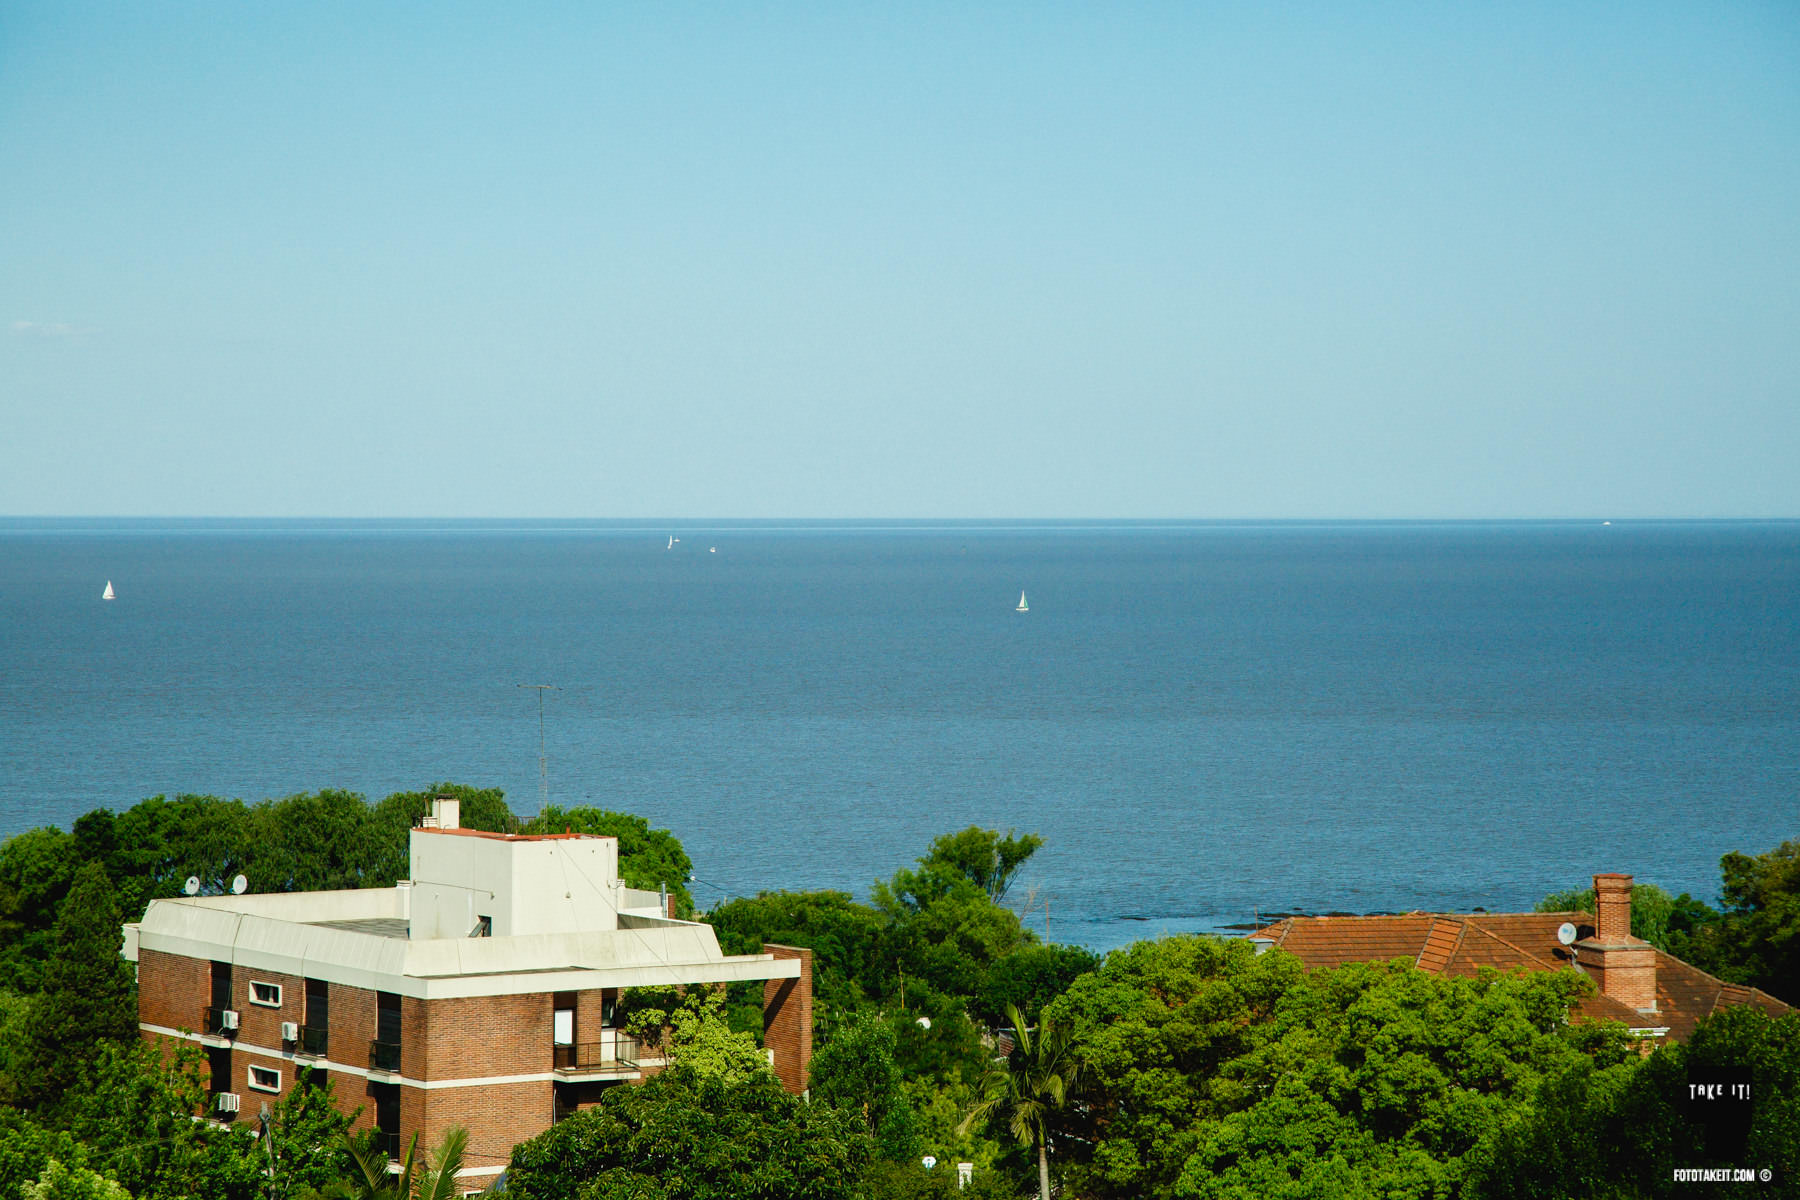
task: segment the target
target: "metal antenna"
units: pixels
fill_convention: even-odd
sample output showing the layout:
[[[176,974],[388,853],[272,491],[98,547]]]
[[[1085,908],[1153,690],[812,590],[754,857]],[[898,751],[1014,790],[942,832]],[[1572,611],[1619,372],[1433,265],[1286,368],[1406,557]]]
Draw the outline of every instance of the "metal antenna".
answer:
[[[558,686],[539,684],[518,684],[518,688],[528,688],[537,690],[540,722],[540,753],[539,757],[540,773],[540,817],[546,812],[548,807],[547,772],[547,758],[545,748],[544,721],[544,692],[548,690],[560,690]]]

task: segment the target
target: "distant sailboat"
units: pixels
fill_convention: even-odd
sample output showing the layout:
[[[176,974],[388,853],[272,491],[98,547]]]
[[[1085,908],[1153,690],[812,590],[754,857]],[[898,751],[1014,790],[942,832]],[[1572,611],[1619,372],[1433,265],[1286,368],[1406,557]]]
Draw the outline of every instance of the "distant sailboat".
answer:
[[[1025,592],[1022,589],[1019,602],[1016,608],[1016,612],[1024,613],[1029,611],[1028,605]]]
[[[102,599],[109,601],[115,599],[115,594],[113,586],[110,580],[108,580],[102,594]]]

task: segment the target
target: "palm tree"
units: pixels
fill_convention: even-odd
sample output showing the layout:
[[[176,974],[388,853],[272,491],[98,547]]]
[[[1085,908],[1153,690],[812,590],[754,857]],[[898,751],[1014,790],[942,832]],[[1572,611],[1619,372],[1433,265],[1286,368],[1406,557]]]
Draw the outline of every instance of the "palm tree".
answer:
[[[360,1179],[335,1182],[324,1194],[332,1200],[453,1200],[457,1195],[456,1178],[466,1151],[468,1135],[464,1128],[449,1129],[437,1150],[430,1155],[430,1164],[420,1168],[416,1162],[418,1135],[415,1131],[397,1174],[390,1171],[387,1155],[379,1148],[360,1149],[346,1136],[346,1143]]]
[[[995,1066],[983,1081],[982,1096],[958,1128],[962,1134],[997,1111],[1007,1114],[1009,1131],[1019,1144],[1036,1149],[1040,1200],[1050,1199],[1050,1182],[1047,1157],[1053,1119],[1063,1107],[1080,1071],[1073,1052],[1072,1030],[1043,1020],[1035,1037],[1015,1005],[1009,1004],[1006,1011],[1016,1033],[1016,1046],[1003,1067]]]
[[[447,1131],[440,1145],[431,1155],[431,1164],[419,1173],[414,1185],[416,1200],[454,1200],[459,1194],[457,1187],[457,1175],[461,1168],[468,1141],[467,1129],[455,1127]]]

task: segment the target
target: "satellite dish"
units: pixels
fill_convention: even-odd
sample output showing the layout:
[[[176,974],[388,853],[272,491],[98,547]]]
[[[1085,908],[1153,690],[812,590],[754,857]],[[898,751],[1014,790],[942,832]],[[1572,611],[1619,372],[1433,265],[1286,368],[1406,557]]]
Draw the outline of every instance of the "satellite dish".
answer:
[[[919,1017],[916,1022],[919,1027],[927,1031],[931,1030],[931,1021],[929,1017]]]
[[[200,881],[198,877],[190,875],[185,881],[183,890],[185,895],[190,896],[197,895],[200,887]]]
[[[1561,924],[1557,932],[1557,936],[1560,943],[1565,946],[1573,945],[1577,938],[1577,929],[1574,924],[1566,922]]]
[[[247,878],[241,873],[234,877],[231,883],[231,890],[233,894],[240,895],[244,894],[247,888]]]
[[[929,1170],[934,1168],[937,1161],[935,1157],[930,1155],[926,1155],[921,1159],[921,1163],[924,1168]]]

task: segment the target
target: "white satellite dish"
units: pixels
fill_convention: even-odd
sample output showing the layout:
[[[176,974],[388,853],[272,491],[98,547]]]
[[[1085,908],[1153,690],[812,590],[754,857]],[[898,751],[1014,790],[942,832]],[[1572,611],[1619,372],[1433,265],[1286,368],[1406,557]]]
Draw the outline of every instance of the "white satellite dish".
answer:
[[[916,1020],[916,1024],[924,1030],[929,1031],[933,1025],[929,1017],[921,1017]]]
[[[231,890],[233,894],[240,895],[244,894],[247,888],[247,878],[241,873],[234,877],[231,883]]]
[[[921,1159],[921,1163],[924,1168],[929,1170],[934,1168],[937,1161],[935,1156],[927,1155]]]
[[[185,881],[183,890],[185,895],[190,896],[197,895],[200,887],[200,881],[198,877],[190,875]]]
[[[1560,943],[1565,946],[1571,945],[1576,941],[1578,931],[1574,924],[1566,922],[1561,924],[1557,932],[1557,936]]]

